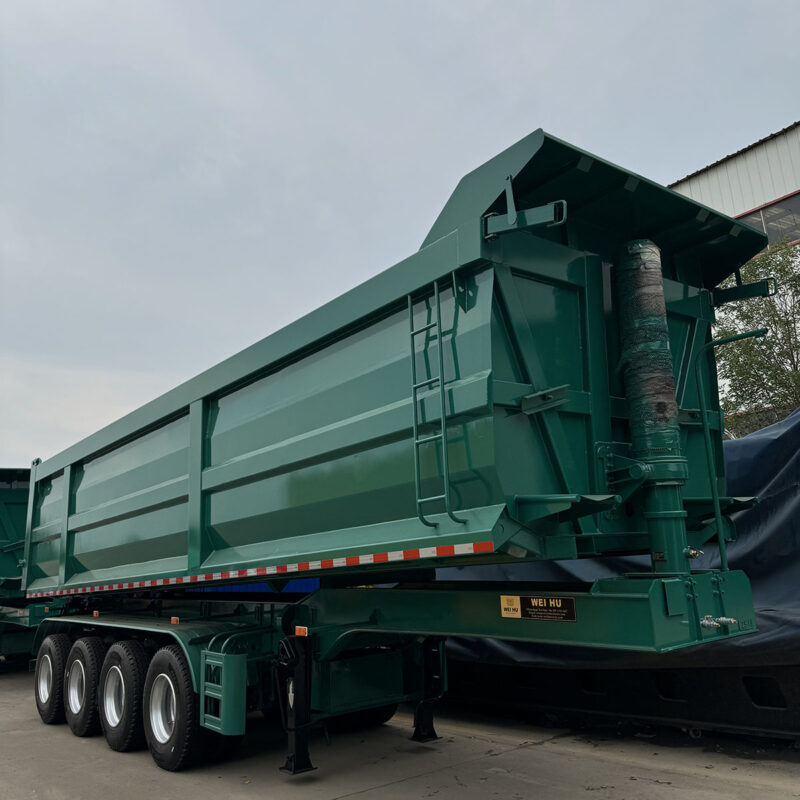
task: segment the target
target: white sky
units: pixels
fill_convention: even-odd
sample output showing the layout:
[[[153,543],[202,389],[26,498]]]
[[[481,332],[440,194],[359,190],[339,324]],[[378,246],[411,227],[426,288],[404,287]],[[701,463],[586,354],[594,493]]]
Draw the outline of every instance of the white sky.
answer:
[[[798,119],[800,8],[796,0],[630,2],[469,0],[438,2],[372,0],[299,2],[96,0],[4,0],[0,6],[0,466],[21,466],[51,455],[415,251],[461,176],[537,127],[657,181],[669,183]]]

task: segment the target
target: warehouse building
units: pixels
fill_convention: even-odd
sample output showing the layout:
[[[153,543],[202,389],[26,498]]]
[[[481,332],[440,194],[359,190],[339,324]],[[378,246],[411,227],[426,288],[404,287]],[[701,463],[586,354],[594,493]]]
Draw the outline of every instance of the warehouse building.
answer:
[[[787,239],[795,244],[800,243],[800,120],[791,125],[671,184],[670,188],[716,210],[737,218],[766,233],[771,244]]]

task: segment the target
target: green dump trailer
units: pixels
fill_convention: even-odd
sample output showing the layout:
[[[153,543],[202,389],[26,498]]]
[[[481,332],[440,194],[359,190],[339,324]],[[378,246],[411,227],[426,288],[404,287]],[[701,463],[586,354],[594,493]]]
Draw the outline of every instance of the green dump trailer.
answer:
[[[63,603],[59,600],[44,602],[26,599],[26,593],[21,589],[26,513],[29,490],[29,468],[0,468],[0,666],[23,664],[30,660],[37,626],[42,619],[50,613],[54,613]]]
[[[538,130],[462,179],[417,252],[362,285],[46,461],[32,464],[22,580],[29,600],[61,599],[65,608],[38,626],[35,689],[38,712],[47,724],[65,720],[77,736],[103,731],[111,747],[122,751],[147,744],[158,766],[175,771],[195,760],[208,742],[243,734],[248,709],[274,709],[288,732],[288,772],[312,769],[307,739],[312,726],[345,714],[380,721],[400,702],[415,703],[414,739],[434,739],[433,706],[447,686],[442,639],[453,634],[660,652],[746,634],[755,628],[748,580],[740,571],[693,571],[692,560],[710,538],[724,545],[734,532],[727,516],[750,500],[724,496],[721,417],[710,327],[718,304],[769,292],[766,284],[716,288],[766,243],[760,233]],[[652,570],[586,585],[453,585],[434,581],[436,566],[622,554],[650,553]],[[201,591],[206,586],[267,581],[270,590],[234,596]],[[288,597],[279,590],[297,577],[318,577],[320,589]]]

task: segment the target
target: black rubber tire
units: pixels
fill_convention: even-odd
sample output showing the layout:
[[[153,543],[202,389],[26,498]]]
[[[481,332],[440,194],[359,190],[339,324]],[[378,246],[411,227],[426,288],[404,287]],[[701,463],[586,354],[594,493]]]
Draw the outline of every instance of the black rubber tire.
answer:
[[[46,724],[54,724],[63,723],[65,718],[63,698],[63,680],[67,659],[72,643],[70,638],[65,634],[51,634],[44,639],[37,654],[34,683],[34,690],[37,709],[41,719]],[[46,702],[40,697],[39,686],[40,673],[45,657],[49,658],[51,672],[50,691]]]
[[[151,660],[146,676],[143,694],[143,715],[145,738],[154,761],[161,768],[170,771],[178,771],[192,765],[201,756],[204,749],[199,722],[199,696],[194,692],[190,670],[180,646],[171,644],[158,650]],[[174,693],[174,724],[168,738],[162,743],[155,734],[151,720],[154,683],[162,674],[167,677]]]
[[[99,717],[97,705],[97,693],[100,673],[106,650],[104,643],[99,637],[90,636],[80,638],[73,644],[68,656],[63,681],[64,710],[67,724],[74,735],[84,737],[95,735],[100,731]],[[72,671],[82,666],[84,675],[84,684],[83,701],[77,710],[73,710],[70,705],[68,686]]]
[[[397,711],[398,705],[396,703],[349,713],[328,719],[327,724],[330,731],[337,732],[347,732],[377,727],[389,721]]]
[[[104,659],[98,683],[98,711],[101,728],[108,744],[111,749],[120,752],[126,752],[144,748],[145,742],[142,709],[143,690],[148,667],[148,656],[144,647],[138,640],[123,640],[115,643],[109,648]],[[113,668],[118,668],[122,683],[121,714],[118,724],[114,725],[109,721],[108,710],[106,704],[106,681]]]

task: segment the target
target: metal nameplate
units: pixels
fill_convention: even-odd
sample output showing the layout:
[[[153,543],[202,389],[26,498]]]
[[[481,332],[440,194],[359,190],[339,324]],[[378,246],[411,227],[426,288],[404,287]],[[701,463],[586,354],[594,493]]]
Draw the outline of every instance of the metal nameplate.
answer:
[[[501,595],[501,617],[545,621],[577,622],[575,597],[539,595],[518,596],[514,595]]]

